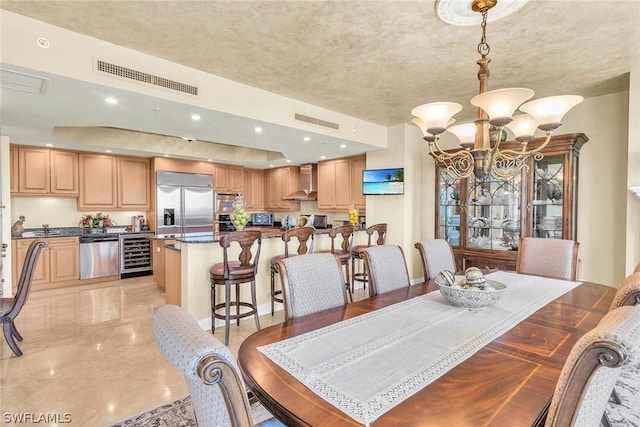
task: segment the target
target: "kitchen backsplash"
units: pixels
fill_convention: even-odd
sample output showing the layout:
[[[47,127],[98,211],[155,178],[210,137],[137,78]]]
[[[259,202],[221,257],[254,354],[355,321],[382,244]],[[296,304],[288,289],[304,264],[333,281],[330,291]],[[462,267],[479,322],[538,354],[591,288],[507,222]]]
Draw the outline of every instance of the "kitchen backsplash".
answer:
[[[24,224],[25,228],[40,228],[44,224],[49,224],[50,228],[59,227],[74,227],[78,225],[83,215],[90,213],[96,214],[97,211],[86,212],[77,210],[77,199],[66,197],[11,197],[11,220],[16,221],[20,215],[24,215],[26,219]],[[125,226],[131,225],[133,215],[145,215],[145,212],[131,211],[120,211],[106,210],[102,212],[108,214],[113,221],[118,225]]]

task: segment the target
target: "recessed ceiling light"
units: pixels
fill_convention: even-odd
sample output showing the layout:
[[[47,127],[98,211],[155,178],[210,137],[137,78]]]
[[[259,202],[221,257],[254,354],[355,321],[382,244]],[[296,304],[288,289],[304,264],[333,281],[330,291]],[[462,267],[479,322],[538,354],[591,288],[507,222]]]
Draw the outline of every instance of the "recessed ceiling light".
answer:
[[[195,140],[195,138],[187,137],[182,136],[184,137],[180,137],[184,140],[188,142],[191,142]]]
[[[112,150],[106,149],[108,150],[105,150],[106,153],[112,153]]]
[[[260,127],[255,127],[254,130],[257,133],[261,133],[263,129]]]
[[[49,147],[53,147],[53,144],[49,143],[46,143],[45,146]]]
[[[211,162],[214,160],[210,158],[208,159],[207,160],[207,161]]]
[[[305,142],[311,141],[310,140],[311,138],[307,136],[303,138]]]
[[[153,110],[152,111],[157,113],[161,111],[161,108],[155,107],[151,109]]]
[[[167,154],[162,155],[165,157],[169,157],[169,155]]]
[[[322,155],[321,157],[320,155],[320,159],[326,159],[326,156]]]
[[[191,119],[195,121],[199,121],[201,118],[201,116],[197,114],[192,114],[191,117]]]
[[[291,163],[291,161],[292,160],[288,159],[287,158],[286,163]]]
[[[50,47],[50,42],[44,37],[40,37],[36,38],[36,45],[41,48],[46,49]]]
[[[269,167],[274,167],[274,164],[270,164]]]
[[[341,143],[340,148],[346,148],[346,144],[342,144]]]
[[[116,104],[118,103],[117,99],[116,99],[112,97],[107,97],[106,99],[105,97],[105,102],[109,103],[110,104]]]

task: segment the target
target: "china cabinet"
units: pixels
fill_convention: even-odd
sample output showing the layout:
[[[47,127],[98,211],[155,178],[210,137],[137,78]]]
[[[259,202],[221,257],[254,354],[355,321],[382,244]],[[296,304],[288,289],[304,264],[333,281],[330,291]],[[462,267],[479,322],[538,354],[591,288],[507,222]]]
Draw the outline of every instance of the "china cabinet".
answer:
[[[473,176],[463,180],[450,178],[444,167],[436,166],[436,238],[446,239],[452,245],[458,267],[464,269],[471,266],[515,270],[519,239],[525,237],[558,238],[577,240],[577,207],[578,161],[580,149],[589,139],[583,134],[568,134],[553,136],[549,145],[541,152],[545,155],[541,160],[530,159],[521,173],[509,179],[487,176],[480,178]],[[545,138],[538,138],[529,143],[530,148],[539,146]]]

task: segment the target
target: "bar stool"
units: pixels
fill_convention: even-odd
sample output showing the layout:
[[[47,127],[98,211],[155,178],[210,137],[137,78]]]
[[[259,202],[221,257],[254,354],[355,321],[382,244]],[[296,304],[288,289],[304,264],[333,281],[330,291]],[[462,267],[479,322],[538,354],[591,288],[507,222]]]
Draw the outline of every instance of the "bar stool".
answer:
[[[350,287],[350,281],[349,260],[351,252],[351,238],[354,232],[354,225],[345,225],[333,228],[329,232],[329,236],[331,239],[331,247],[330,251],[319,251],[322,252],[331,252],[339,258],[341,265],[345,267],[346,277],[345,287],[348,292],[350,301],[353,302],[352,293]],[[342,236],[342,241],[339,247],[336,245],[335,240],[339,235]]]
[[[351,290],[353,293],[355,286],[355,282],[363,282],[363,288],[366,289],[366,285],[368,280],[365,265],[362,266],[362,272],[356,274],[355,265],[356,260],[364,260],[363,253],[368,247],[372,246],[373,237],[376,233],[375,245],[384,245],[386,241],[387,227],[387,223],[380,223],[369,226],[366,230],[368,237],[367,245],[358,245],[353,247],[351,251],[351,267],[352,273]]]
[[[212,333],[215,333],[215,319],[225,319],[225,345],[228,345],[229,337],[229,327],[231,320],[236,320],[238,326],[241,318],[253,315],[255,320],[257,330],[261,330],[257,309],[255,281],[261,245],[261,232],[256,230],[231,232],[222,236],[220,240],[220,245],[223,249],[223,262],[214,264],[209,270],[211,287]],[[240,301],[240,287],[241,283],[251,283],[251,302]],[[237,261],[229,261],[229,250],[233,242],[237,242],[240,247],[240,253]],[[225,303],[216,303],[216,287],[224,284]],[[235,285],[235,300],[231,301],[231,285]],[[236,306],[236,314],[231,314],[231,305]],[[240,312],[240,306],[249,308],[248,311]],[[253,245],[257,243],[255,254],[252,254]],[[224,315],[217,312],[224,307]]]
[[[271,314],[274,315],[274,302],[284,303],[283,298],[276,296],[282,294],[282,290],[275,290],[275,274],[279,272],[277,263],[281,260],[289,257],[313,252],[313,243],[315,228],[313,227],[301,227],[287,230],[282,234],[282,239],[284,243],[284,254],[279,255],[272,257],[270,262],[271,298]],[[289,255],[289,242],[294,238],[298,240],[298,245],[296,254]],[[311,239],[311,243],[307,246],[308,239]]]

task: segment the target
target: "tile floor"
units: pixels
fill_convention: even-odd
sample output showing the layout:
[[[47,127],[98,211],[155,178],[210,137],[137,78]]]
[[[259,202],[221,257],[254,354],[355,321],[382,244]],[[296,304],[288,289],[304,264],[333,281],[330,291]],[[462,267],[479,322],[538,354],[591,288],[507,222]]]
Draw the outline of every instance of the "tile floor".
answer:
[[[183,378],[162,357],[154,343],[150,323],[154,309],[165,303],[163,293],[148,276],[100,284],[46,291],[32,292],[24,309],[17,318],[16,325],[25,340],[18,344],[25,355],[16,358],[2,338],[0,351],[0,425],[34,425],[100,427],[187,394]],[[235,356],[243,339],[255,331],[253,318],[241,322],[240,328],[232,326],[229,347]],[[260,317],[261,326],[266,327],[283,321],[283,310]],[[60,422],[16,423],[16,417],[30,417],[41,420],[46,417]],[[225,328],[216,328],[215,336],[223,341]],[[357,290],[353,298],[358,299],[365,297],[364,290]]]

